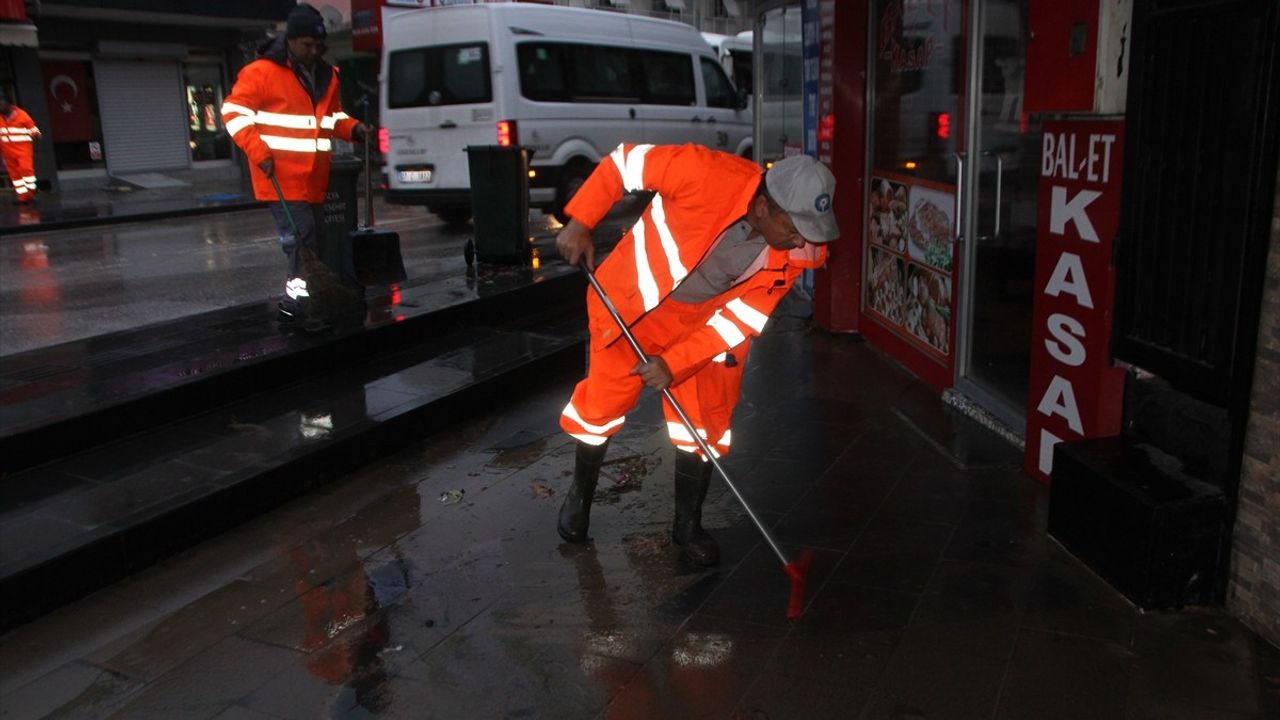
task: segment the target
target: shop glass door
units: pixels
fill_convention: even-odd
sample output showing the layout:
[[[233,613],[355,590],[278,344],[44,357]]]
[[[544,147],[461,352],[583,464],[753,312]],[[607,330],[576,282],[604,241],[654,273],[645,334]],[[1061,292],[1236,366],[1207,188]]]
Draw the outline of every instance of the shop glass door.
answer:
[[[968,243],[963,249],[960,302],[962,319],[957,387],[1016,428],[1023,427],[1028,392],[1037,208],[1039,123],[1022,110],[1028,33],[1028,0],[984,0],[973,10],[972,23],[979,41],[970,47],[971,82],[974,87],[967,116],[972,118],[969,180],[973,188],[967,208]]]
[[[955,316],[957,249],[962,243],[960,184],[964,165],[964,136],[963,127],[965,47],[963,31],[965,3],[958,0],[878,0],[871,5],[873,68],[872,133],[863,309],[874,323],[867,334],[890,339],[890,345],[901,360],[934,385],[951,385],[954,364]]]
[[[878,0],[872,4],[873,91],[863,310],[870,321],[867,333],[936,388],[954,385],[1015,428],[1023,425],[1028,384],[1035,245],[1039,125],[1022,110],[1029,0]]]
[[[803,153],[804,120],[803,115],[802,51],[803,47],[801,9],[798,3],[763,11],[758,15],[757,27],[761,60],[757,79],[755,112],[757,127],[757,160],[766,165],[787,156]]]

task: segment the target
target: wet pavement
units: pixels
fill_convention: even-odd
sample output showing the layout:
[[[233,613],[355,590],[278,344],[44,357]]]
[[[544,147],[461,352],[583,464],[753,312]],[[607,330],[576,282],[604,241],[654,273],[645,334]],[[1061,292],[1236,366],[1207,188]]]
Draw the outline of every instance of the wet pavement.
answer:
[[[683,563],[669,542],[672,458],[656,397],[649,394],[610,449],[586,546],[563,545],[554,529],[556,511],[572,471],[572,448],[555,423],[574,379],[553,374],[407,445],[227,532],[0,637],[0,706],[4,717],[237,718],[835,718],[1268,718],[1280,709],[1280,654],[1217,609],[1140,613],[1045,535],[1047,491],[996,452],[965,470],[903,418],[946,417],[935,396],[867,345],[812,329],[803,297],[789,297],[752,352],[726,468],[789,550],[814,549],[806,615],[795,623],[785,620],[788,580],[730,493],[717,482],[706,504],[705,523],[723,546],[722,566],[704,571]]]
[[[572,448],[555,423],[583,362],[573,314],[538,315],[534,302],[474,315],[438,313],[433,305],[466,307],[521,285],[545,292],[569,271],[551,261],[541,273],[466,274],[458,235],[390,209],[378,214],[402,233],[412,282],[372,305],[396,309],[322,341],[278,334],[260,288],[275,285],[281,262],[265,210],[159,223],[4,237],[0,280],[7,361],[80,347],[113,368],[112,354],[177,335],[229,353],[219,368],[249,361],[227,339],[274,341],[275,375],[232,405],[205,400],[184,420],[92,450],[115,459],[84,463],[68,457],[4,477],[0,533],[16,512],[96,490],[83,509],[128,514],[153,501],[170,524],[191,518],[174,511],[230,477],[242,493],[221,507],[228,528],[177,554],[160,546],[161,534],[132,538],[146,568],[0,635],[0,718],[161,718],[731,718],[735,720],[1009,718],[1242,719],[1280,717],[1280,653],[1218,609],[1141,613],[1045,535],[1048,491],[1018,469],[1019,452],[944,408],[935,394],[867,345],[811,327],[804,297],[789,296],[751,353],[726,468],[789,551],[815,550],[804,618],[786,621],[788,579],[728,490],[715,482],[703,518],[724,549],[720,568],[689,567],[670,544],[672,454],[655,396],[648,394],[608,452],[587,546],[565,545],[554,532],[555,514],[572,474]],[[54,280],[29,281],[25,239],[43,244]],[[38,317],[50,286],[93,301]],[[291,358],[317,359],[323,370],[293,384],[278,375]],[[4,555],[31,549],[35,534],[5,540]],[[189,345],[167,348],[170,369],[194,357]],[[23,383],[46,378],[46,364],[26,369]],[[40,491],[14,498],[18,485]],[[93,294],[103,276],[111,290]]]
[[[143,184],[130,183],[120,178],[83,179],[67,181],[60,192],[39,191],[33,203],[19,205],[12,202],[10,194],[5,193],[0,200],[0,228],[6,234],[20,234],[175,217],[188,217],[258,207],[262,205],[253,198],[252,188],[234,172],[197,171],[144,174],[138,178]]]
[[[0,248],[0,356],[138,327],[272,298],[282,293],[285,263],[270,214],[264,207],[248,210],[57,230],[43,230],[4,237]],[[387,205],[379,197],[374,205],[379,227],[399,233],[408,278],[423,284],[447,278],[462,278],[465,270],[464,247],[471,228],[445,225],[419,207]],[[538,215],[533,228],[549,238],[546,220]]]

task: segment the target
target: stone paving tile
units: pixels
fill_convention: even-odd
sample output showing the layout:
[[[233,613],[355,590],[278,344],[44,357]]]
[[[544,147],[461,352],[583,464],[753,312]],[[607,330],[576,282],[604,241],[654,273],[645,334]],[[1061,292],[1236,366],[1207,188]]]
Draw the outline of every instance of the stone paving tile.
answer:
[[[97,666],[78,660],[64,665],[16,691],[0,696],[0,715],[7,720],[18,720],[53,717],[72,718],[95,718],[106,717],[144,687],[143,683],[126,678]]]
[[[151,682],[224,640],[293,599],[295,593],[284,588],[237,579],[186,606],[94,650],[86,655],[86,659],[129,678]]]
[[[905,641],[898,646],[884,671],[879,677],[871,698],[858,718],[864,720],[971,720],[991,717],[996,705],[1002,681],[1007,665],[1001,661],[940,650],[926,639],[922,642],[913,640]]]
[[[939,654],[981,657],[1006,662],[1012,655],[1033,577],[1033,570],[999,565],[946,561],[940,563],[904,633],[904,642],[920,645],[929,644]]]
[[[0,708],[4,707],[3,698],[46,675],[70,664],[101,647],[135,635],[162,619],[164,612],[138,599],[145,592],[130,580],[103,589],[65,609],[20,626],[0,637]]]
[[[766,670],[740,700],[732,715],[735,720],[813,720],[817,718],[855,718],[869,699],[870,687],[846,682],[820,683],[808,678],[779,676]]]
[[[1030,590],[1022,623],[1023,627],[1108,641],[1125,646],[1132,646],[1135,627],[1139,620],[1139,611],[1098,577],[1071,557],[1057,543],[1050,543],[1048,557],[1039,567]]]
[[[1130,703],[1136,713],[1177,705],[1259,717],[1257,677],[1249,632],[1233,619],[1222,614],[1193,609],[1185,612],[1160,612],[1144,614],[1138,621],[1133,648],[1141,660],[1135,668],[1130,693]]]
[[[1134,658],[1132,651],[1124,645],[1092,639],[1024,629],[1020,634],[1002,689],[994,717],[998,720],[1019,720],[1023,718],[1042,720],[1076,720],[1083,717],[1092,720],[1122,720],[1125,713],[1126,699]]]
[[[633,718],[692,718],[725,717],[739,704],[783,639],[786,630],[720,618],[695,616],[634,675],[619,694],[611,700],[605,712],[606,717]]]
[[[285,668],[298,663],[298,654],[284,649],[235,637],[229,637],[160,678],[132,697],[113,717],[137,719],[172,720],[176,718],[213,718],[234,702],[252,694]]]

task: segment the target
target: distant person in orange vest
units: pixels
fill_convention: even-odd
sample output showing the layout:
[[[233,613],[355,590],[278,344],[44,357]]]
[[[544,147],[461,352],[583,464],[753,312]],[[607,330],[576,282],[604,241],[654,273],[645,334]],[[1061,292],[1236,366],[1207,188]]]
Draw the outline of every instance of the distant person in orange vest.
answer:
[[[12,182],[18,204],[26,204],[34,199],[37,189],[34,165],[34,141],[42,135],[30,115],[12,103],[6,94],[0,93],[0,150],[9,176]]]
[[[622,144],[600,164],[565,208],[571,220],[557,236],[557,250],[571,264],[595,265],[591,230],[626,192],[649,191],[656,193],[642,216],[599,267],[598,279],[650,360],[641,364],[593,290],[587,289],[590,339],[587,377],[577,385],[559,420],[562,428],[577,440],[574,479],[558,517],[558,533],[568,542],[586,541],[591,503],[608,441],[620,428],[644,387],[669,389],[715,454],[729,453],[731,420],[749,347],[803,269],[820,267],[826,260],[825,244],[839,237],[831,206],[836,181],[828,168],[807,155],[785,158],[766,172],[749,160],[696,145],[666,146]],[[706,566],[719,562],[719,546],[701,525],[701,512],[713,469],[677,414],[663,402],[669,437],[676,448],[674,542],[693,563]]]
[[[308,4],[298,4],[288,13],[286,37],[277,37],[260,46],[257,59],[243,68],[221,109],[227,131],[248,157],[256,199],[269,202],[288,264],[284,295],[278,305],[278,319],[283,322],[304,321],[307,329],[324,329],[323,321],[307,316],[308,287],[302,268],[299,245],[316,252],[318,231],[323,227],[322,208],[328,185],[333,139],[370,141],[374,128],[347,115],[340,106],[338,70],[323,59],[327,33],[322,15]],[[279,184],[297,228],[296,234],[270,181],[273,176]]]

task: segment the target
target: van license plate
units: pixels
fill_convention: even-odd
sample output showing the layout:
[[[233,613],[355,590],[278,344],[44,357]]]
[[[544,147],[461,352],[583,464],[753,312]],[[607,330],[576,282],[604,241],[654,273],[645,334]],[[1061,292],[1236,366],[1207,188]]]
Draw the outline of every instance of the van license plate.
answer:
[[[398,171],[399,180],[403,183],[430,183],[433,178],[433,171],[430,167],[424,169],[402,170]]]

